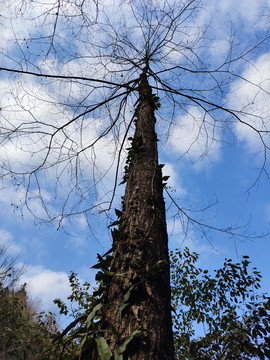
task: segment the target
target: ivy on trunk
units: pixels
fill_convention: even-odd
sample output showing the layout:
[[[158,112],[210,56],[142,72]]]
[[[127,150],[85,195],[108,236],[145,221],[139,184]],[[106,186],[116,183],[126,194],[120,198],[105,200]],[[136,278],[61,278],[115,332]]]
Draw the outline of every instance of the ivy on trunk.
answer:
[[[163,184],[161,167],[158,162],[157,137],[155,130],[155,117],[154,112],[157,105],[157,97],[152,94],[151,87],[148,82],[145,68],[141,75],[139,86],[139,100],[135,115],[136,130],[129,149],[125,176],[126,188],[121,211],[116,212],[119,216],[119,229],[114,231],[113,242],[113,253],[110,270],[111,274],[111,280],[107,285],[105,292],[100,329],[112,354],[124,353],[124,359],[149,359],[156,360],[174,359],[170,296],[170,277],[168,247],[168,239],[166,227],[165,210],[163,195]]]

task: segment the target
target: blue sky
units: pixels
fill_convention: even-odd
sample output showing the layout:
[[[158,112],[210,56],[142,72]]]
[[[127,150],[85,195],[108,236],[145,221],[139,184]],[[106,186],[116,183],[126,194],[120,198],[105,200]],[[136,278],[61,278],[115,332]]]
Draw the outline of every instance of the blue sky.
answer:
[[[190,213],[202,217],[203,221],[210,225],[224,228],[236,224],[242,226],[249,223],[249,232],[260,234],[269,230],[270,216],[269,181],[264,173],[257,182],[263,160],[261,145],[257,135],[241,124],[228,121],[230,130],[214,126],[211,117],[207,118],[208,124],[203,132],[198,131],[203,114],[200,109],[189,104],[187,113],[179,111],[168,134],[162,135],[165,125],[158,119],[160,161],[165,164],[164,175],[171,175],[168,184],[171,193],[182,208],[197,210],[212,203],[217,203],[204,213]],[[21,281],[28,282],[32,296],[42,299],[41,307],[52,308],[51,300],[57,297],[65,298],[69,293],[67,277],[71,270],[77,272],[82,280],[94,283],[94,271],[89,268],[96,262],[96,252],[103,254],[110,246],[110,231],[107,227],[114,216],[113,210],[107,218],[99,202],[107,201],[111,193],[116,166],[114,137],[109,134],[97,144],[94,151],[87,151],[88,160],[81,159],[81,176],[79,185],[85,197],[83,205],[91,204],[90,229],[83,214],[62,221],[58,231],[58,221],[44,224],[37,221],[25,207],[21,208],[25,193],[20,178],[4,180],[0,198],[0,243],[10,243],[12,252],[29,266]],[[87,70],[86,64],[74,58],[67,61],[68,52],[64,44],[72,36],[70,28],[60,27],[63,44],[55,46],[56,54],[45,56],[42,49],[46,47],[41,40],[28,42],[24,39],[49,35],[54,20],[48,16],[46,25],[39,27],[39,14],[48,9],[49,2],[43,1],[43,8],[34,3],[24,8],[28,16],[14,16],[19,6],[11,5],[9,1],[3,1],[1,53],[1,65],[17,69],[21,66],[32,72],[37,67],[49,73],[69,73],[81,75],[80,69]],[[74,105],[89,91],[85,83],[49,83],[26,75],[9,77],[8,73],[0,72],[0,94],[2,113],[1,120],[15,124],[19,122],[26,124],[37,118],[47,129],[69,118]],[[207,36],[206,48],[200,52],[207,62],[218,64],[228,54],[229,39],[234,39],[235,53],[239,52],[268,35],[270,22],[267,13],[268,1],[236,1],[218,0],[205,5],[205,10],[196,15],[196,24],[202,26],[211,23]],[[172,207],[166,195],[169,242],[171,248],[187,246],[201,255],[200,265],[211,269],[222,264],[225,256],[238,261],[242,255],[250,255],[253,264],[263,273],[263,291],[270,292],[269,267],[269,237],[249,239],[233,239],[228,235],[212,232],[210,242],[193,229],[185,236],[183,226],[176,215],[177,209]],[[263,45],[232,67],[232,72],[236,72],[240,77],[233,77],[229,83],[225,83],[222,103],[231,108],[247,112],[244,121],[259,128],[263,117],[265,128],[269,129],[270,110],[269,103],[270,81],[270,53],[267,45]],[[2,149],[0,160],[3,175],[10,168],[28,170],[42,160],[42,152],[48,143],[45,136],[34,136],[30,142],[26,130],[20,139],[1,140]],[[68,209],[78,200],[77,193],[69,188],[72,184],[69,172],[72,167],[60,167],[43,172],[39,179],[40,188],[49,213],[54,214],[68,196]],[[84,143],[85,139],[79,139],[80,128],[84,130],[85,138],[94,140],[102,130],[107,118],[96,115],[69,130],[68,136],[74,140]],[[29,208],[38,218],[46,218],[46,213],[39,198],[38,188],[33,187],[28,202]],[[211,84],[211,78],[207,76],[205,84],[202,76],[189,75],[182,78],[183,84],[192,84],[197,89]],[[84,60],[87,56],[89,49],[83,42],[71,44]],[[121,2],[107,0],[104,6],[114,15]],[[171,109],[165,99],[159,112],[160,117],[166,118]],[[95,63],[87,76],[102,76],[102,70]],[[115,206],[119,204],[125,188],[121,185],[117,187]],[[170,60],[184,63],[183,59],[172,52]],[[217,125],[222,124],[224,114],[216,112]],[[68,15],[78,11],[71,4],[65,10]],[[195,37],[190,26],[187,39],[195,42]],[[214,135],[208,144],[206,136],[207,132]],[[109,168],[100,183],[98,176]],[[55,141],[54,147],[63,140],[60,135]],[[61,177],[61,181],[55,190],[55,179]],[[49,160],[54,165],[56,151]],[[121,133],[125,128],[122,123],[117,130]],[[87,189],[87,181],[95,185]],[[269,133],[264,139],[269,145]],[[69,107],[64,103],[67,98],[70,103]],[[75,26],[77,19],[70,18]],[[13,17],[12,26],[8,17]],[[207,148],[207,157],[202,155]],[[215,101],[215,95],[208,96]],[[96,41],[101,41],[102,33]],[[90,168],[91,160],[95,167]],[[115,71],[120,70],[113,64]],[[68,152],[61,154],[67,157]],[[95,101],[97,95],[90,100]],[[31,157],[32,151],[37,153]],[[103,96],[102,90],[98,93]]]

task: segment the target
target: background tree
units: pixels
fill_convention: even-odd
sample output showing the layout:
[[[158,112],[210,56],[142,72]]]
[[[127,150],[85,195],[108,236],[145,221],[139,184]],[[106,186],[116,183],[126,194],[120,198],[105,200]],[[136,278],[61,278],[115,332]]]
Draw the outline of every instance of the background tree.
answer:
[[[254,114],[249,102],[243,109],[229,107],[226,96],[232,80],[239,77],[238,66],[247,61],[266,39],[260,39],[248,49],[230,47],[226,55],[212,65],[204,49],[210,43],[207,37],[207,27],[200,27],[202,1],[165,1],[160,3],[137,1],[122,1],[116,12],[114,6],[100,2],[87,3],[76,1],[63,4],[57,0],[53,5],[25,1],[16,3],[16,11],[28,15],[35,22],[37,34],[31,33],[29,37],[16,37],[16,48],[4,53],[4,65],[0,70],[11,73],[9,90],[5,89],[1,118],[1,163],[3,186],[13,184],[25,198],[21,200],[38,219],[57,219],[60,227],[65,218],[83,214],[91,226],[90,215],[93,209],[100,207],[103,201],[110,210],[115,194],[122,153],[130,133],[135,127],[135,135],[131,141],[124,178],[127,183],[122,209],[118,212],[120,224],[114,235],[112,266],[105,275],[114,281],[108,282],[101,311],[102,319],[97,338],[98,349],[121,356],[125,349],[130,359],[155,357],[164,359],[164,352],[173,359],[170,324],[168,250],[162,187],[162,178],[157,156],[154,112],[160,105],[157,95],[165,106],[159,110],[158,133],[168,136],[170,129],[176,122],[179,114],[184,115],[198,127],[196,142],[203,132],[206,136],[205,153],[215,142],[219,131],[237,123],[247,126],[260,140],[264,156],[259,176],[266,172],[268,131],[264,112]],[[195,219],[174,202],[184,222],[204,231],[218,228]],[[111,145],[111,160],[103,170],[96,159],[97,146]],[[106,174],[115,160],[116,164],[115,182],[110,194],[100,188],[101,179],[106,186]],[[229,226],[218,230],[236,237],[249,236]],[[47,200],[53,189],[55,196],[55,207]],[[258,91],[264,91],[263,87],[245,80]],[[37,202],[43,207],[40,213],[32,210]],[[16,49],[23,54],[18,65]],[[93,175],[89,177],[89,165]],[[233,34],[229,34],[232,45]],[[165,290],[161,293],[161,283]]]
[[[256,268],[250,269],[250,259],[245,255],[240,263],[233,263],[231,259],[226,259],[222,268],[214,270],[214,276],[209,273],[207,269],[203,270],[195,265],[200,256],[196,253],[190,253],[186,247],[182,253],[178,250],[171,252],[172,302],[175,311],[173,315],[175,347],[178,359],[267,359],[270,355],[270,343],[269,339],[270,323],[270,298],[265,294],[258,294],[261,278],[260,272]]]
[[[11,250],[9,246],[6,244],[2,245],[0,245],[0,284],[2,288],[8,287],[11,288],[18,282],[18,280],[24,271],[25,267],[21,265],[20,267],[18,264],[18,258],[15,257],[10,254]]]
[[[61,358],[69,359],[73,359],[78,351],[78,346],[73,342],[69,342],[68,348],[60,342],[53,342],[54,337],[59,336],[60,332],[60,328],[53,313],[47,313],[39,311],[35,302],[30,300],[27,291],[27,284],[20,285],[21,276],[25,267],[20,265],[17,260],[10,255],[7,247],[1,245],[0,250],[0,315],[0,356],[1,360],[25,360],[23,359],[35,360],[44,359],[57,360]]]

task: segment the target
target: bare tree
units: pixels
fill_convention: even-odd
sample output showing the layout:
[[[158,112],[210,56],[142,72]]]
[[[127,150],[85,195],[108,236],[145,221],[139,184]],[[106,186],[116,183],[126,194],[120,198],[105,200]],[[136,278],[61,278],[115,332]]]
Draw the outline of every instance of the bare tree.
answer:
[[[0,245],[0,285],[2,289],[8,288],[11,289],[17,284],[20,277],[23,273],[25,269],[25,267],[19,264],[18,263],[18,258],[11,255],[10,251],[10,247],[7,245]]]
[[[236,124],[244,125],[259,139],[263,156],[261,170],[256,181],[264,174],[268,175],[266,166],[269,147],[269,129],[266,113],[253,111],[252,101],[234,108],[227,95],[233,80],[240,79],[256,90],[253,101],[259,92],[268,94],[262,83],[254,83],[248,78],[241,77],[239,66],[250,61],[257,50],[263,47],[267,39],[260,39],[248,49],[238,45],[237,51],[233,46],[235,35],[233,29],[229,35],[226,55],[213,60],[205,49],[212,43],[208,30],[211,24],[201,24],[201,14],[204,10],[200,0],[180,1],[121,1],[116,5],[100,2],[71,1],[63,3],[59,0],[54,3],[28,1],[17,1],[10,11],[23,14],[29,35],[18,32],[19,24],[13,18],[13,46],[6,42],[1,69],[5,78],[1,109],[0,159],[3,187],[13,184],[20,195],[21,205],[25,205],[38,218],[44,220],[57,220],[61,227],[64,218],[83,214],[91,226],[91,214],[96,209],[102,211],[111,209],[120,179],[119,172],[123,161],[127,139],[131,142],[127,157],[123,181],[127,183],[121,211],[117,212],[119,219],[119,229],[114,233],[112,261],[110,265],[111,280],[106,287],[97,338],[105,346],[103,340],[108,344],[109,353],[119,354],[124,351],[126,359],[174,359],[170,310],[170,282],[167,237],[163,189],[164,185],[157,153],[156,121],[161,140],[169,139],[171,130],[180,117],[184,117],[197,131],[186,152],[202,140],[203,154],[206,155],[219,139],[220,131],[231,131]],[[206,233],[211,229],[235,236],[249,236],[235,227],[217,228],[194,218],[174,200],[167,187],[167,192],[184,222]],[[107,178],[112,176],[115,172],[113,186]],[[38,201],[41,206],[38,213],[35,206]]]

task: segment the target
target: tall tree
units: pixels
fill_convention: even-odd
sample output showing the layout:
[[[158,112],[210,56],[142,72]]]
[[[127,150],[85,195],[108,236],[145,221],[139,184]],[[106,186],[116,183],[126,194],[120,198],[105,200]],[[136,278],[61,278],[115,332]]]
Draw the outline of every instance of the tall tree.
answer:
[[[124,177],[126,189],[121,210],[117,211],[120,227],[114,231],[112,263],[107,274],[110,278],[105,291],[97,344],[100,355],[103,350],[109,355],[114,353],[129,359],[174,359],[170,310],[170,285],[167,236],[161,167],[158,163],[155,110],[160,106],[157,94],[165,106],[159,113],[159,128],[166,132],[176,122],[179,115],[185,115],[197,125],[197,141],[201,133],[206,134],[205,151],[216,141],[216,136],[222,126],[228,127],[238,122],[253,131],[260,140],[265,155],[261,174],[265,169],[268,146],[265,137],[268,133],[263,112],[257,122],[258,115],[243,109],[232,109],[227,106],[228,99],[224,95],[229,89],[232,80],[239,77],[238,66],[250,60],[251,53],[264,43],[265,39],[260,39],[248,49],[241,47],[237,51],[231,46],[225,56],[211,67],[204,51],[209,40],[205,35],[209,25],[200,26],[203,3],[198,0],[149,2],[128,0],[119,2],[118,7],[105,3],[74,0],[70,2],[41,3],[33,1],[19,1],[14,9],[33,21],[28,23],[29,39],[15,32],[15,48],[6,46],[1,71],[11,73],[9,90],[5,89],[1,114],[1,174],[4,186],[12,184],[21,192],[25,189],[23,202],[37,218],[57,221],[61,227],[65,218],[84,214],[89,223],[91,212],[102,203],[102,195],[110,210],[115,195],[122,153],[131,130],[135,131],[128,154]],[[95,190],[100,190],[99,184],[111,167],[109,162],[104,170],[96,159],[96,150],[100,143],[104,148],[106,143],[114,144],[112,162],[116,162],[116,175],[110,198],[104,192],[96,196]],[[190,224],[204,231],[215,227],[194,219],[175,202],[181,214]],[[232,227],[220,231],[234,236],[245,236]],[[48,193],[53,182],[56,202],[52,207]],[[37,200],[44,210],[35,214]],[[246,79],[247,83],[261,91],[261,87]],[[129,113],[134,105],[136,109],[134,116]],[[90,165],[94,176],[88,175]],[[44,187],[46,175],[49,186]],[[18,24],[13,22],[14,31]]]
[[[140,75],[138,106],[136,110],[136,129],[128,156],[128,165],[125,176],[127,181],[122,211],[120,218],[119,230],[114,234],[113,255],[111,270],[114,274],[112,280],[107,286],[103,311],[102,330],[107,331],[106,336],[109,340],[111,349],[116,350],[133,334],[140,329],[139,333],[126,350],[126,359],[174,359],[170,298],[170,282],[168,248],[168,236],[167,236],[161,167],[158,162],[157,137],[155,130],[155,117],[154,112],[157,100],[153,94],[147,79],[147,66]],[[121,335],[114,334],[110,328],[110,324],[116,328]],[[124,275],[123,281],[118,280],[120,274]],[[124,294],[128,295],[125,303]]]

